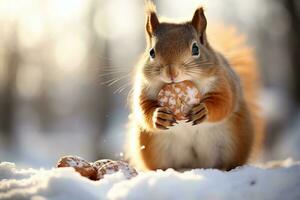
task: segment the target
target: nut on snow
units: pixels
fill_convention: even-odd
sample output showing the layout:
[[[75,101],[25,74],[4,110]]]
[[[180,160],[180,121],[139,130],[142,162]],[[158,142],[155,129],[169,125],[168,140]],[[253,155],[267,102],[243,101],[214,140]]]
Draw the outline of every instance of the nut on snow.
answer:
[[[163,106],[168,108],[172,111],[175,116],[177,120],[182,120],[186,119],[186,115],[191,109],[193,105],[200,103],[200,97],[201,99],[200,93],[195,84],[191,81],[183,81],[183,82],[167,84],[161,89],[158,95],[158,102],[160,106]]]
[[[138,174],[136,170],[127,163],[123,161],[113,161],[105,164],[101,167],[98,170],[98,179],[102,179],[103,178],[105,174],[111,174],[115,173],[119,171],[121,171],[127,179],[129,179],[137,175]]]
[[[60,159],[57,164],[57,167],[72,167],[83,176],[88,178],[92,180],[99,180],[103,178],[105,174],[111,174],[119,171],[123,173],[126,178],[129,179],[137,175],[138,174],[136,170],[127,163],[123,161],[115,161],[107,159],[104,159],[93,162],[95,163],[90,163],[79,157],[75,156],[65,156],[61,158]]]
[[[57,164],[57,166],[58,168],[63,167],[72,167],[83,176],[88,178],[92,180],[96,180],[97,178],[97,170],[89,163],[83,159],[79,157],[75,156],[65,156],[61,158],[60,159]]]

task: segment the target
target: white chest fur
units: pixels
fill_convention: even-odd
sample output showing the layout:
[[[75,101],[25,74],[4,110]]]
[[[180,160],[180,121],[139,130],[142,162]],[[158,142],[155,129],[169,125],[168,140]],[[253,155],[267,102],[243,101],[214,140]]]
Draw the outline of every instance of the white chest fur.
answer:
[[[192,127],[191,123],[181,122],[177,125],[166,131],[161,131],[155,135],[155,152],[158,157],[159,166],[163,168],[173,167],[176,168],[204,167],[205,168],[216,167],[224,162],[227,162],[231,160],[232,150],[232,140],[229,128],[226,124],[226,120],[218,123],[210,123],[206,122]]]

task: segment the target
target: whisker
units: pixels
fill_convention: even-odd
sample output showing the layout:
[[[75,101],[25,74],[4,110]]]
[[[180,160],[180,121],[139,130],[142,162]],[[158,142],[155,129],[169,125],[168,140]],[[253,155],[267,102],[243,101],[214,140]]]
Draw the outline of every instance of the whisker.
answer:
[[[194,60],[188,59],[186,60],[188,61],[183,62],[184,67],[185,66],[189,65],[194,62]]]
[[[106,73],[102,73],[97,76],[99,77],[103,77],[112,75],[116,75],[121,74],[121,75],[127,72],[108,72]]]
[[[102,84],[108,84],[106,85],[110,86],[120,81],[121,80],[126,78],[132,74],[126,74],[126,75],[116,78],[106,81],[102,82]]]
[[[113,68],[109,69],[105,68],[103,69],[99,69],[98,68],[97,73],[101,73],[99,74],[103,73],[118,72],[122,73],[123,71],[123,73],[125,72],[129,72],[132,70],[127,68],[128,69],[120,69],[122,68],[118,69],[111,69]]]
[[[123,92],[124,90],[130,86],[130,83],[126,83],[113,92],[114,94]]]
[[[131,100],[130,100],[133,94],[133,88],[130,88],[129,92],[128,90],[127,99],[127,105],[130,106],[130,104]]]
[[[104,68],[102,69],[127,69],[131,67],[130,65],[114,65],[108,64],[106,65],[98,65],[98,67],[106,67]]]
[[[96,58],[100,60],[101,59],[103,59],[107,61],[113,61],[114,59],[104,56],[98,56],[100,55],[96,56]]]
[[[198,62],[200,63],[196,62],[198,63],[194,63],[184,66],[188,68],[189,68],[204,67],[213,65],[213,63],[209,62]]]
[[[199,71],[185,71],[186,74],[201,74],[203,72]]]

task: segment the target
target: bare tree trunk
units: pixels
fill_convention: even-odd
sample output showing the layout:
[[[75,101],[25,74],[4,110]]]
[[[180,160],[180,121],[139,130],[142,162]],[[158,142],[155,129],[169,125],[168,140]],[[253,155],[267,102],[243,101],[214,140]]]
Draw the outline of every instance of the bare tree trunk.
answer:
[[[290,51],[289,53],[294,74],[293,80],[295,81],[292,86],[292,90],[297,104],[299,104],[300,102],[300,80],[299,76],[300,72],[300,38],[299,40],[300,32],[300,16],[298,12],[299,12],[299,8],[297,8],[297,6],[299,7],[299,4],[295,2],[299,0],[283,0],[282,2],[284,6],[287,10],[289,14],[291,27],[291,31],[289,35],[287,36],[286,37],[289,42],[289,47]]]
[[[17,47],[16,46],[15,37],[12,37],[10,41],[8,42],[9,46],[7,49],[6,61],[7,59],[6,66],[7,70],[5,71],[7,72],[4,78],[4,82],[3,91],[1,91],[0,98],[0,132],[4,133],[4,143],[9,147],[12,142],[14,129],[14,117],[15,103],[16,81],[18,67],[20,59],[20,58]]]
[[[97,72],[89,75],[93,76],[90,79],[94,80],[94,84],[92,84],[94,87],[91,96],[93,102],[89,105],[92,107],[88,109],[94,113],[90,113],[93,117],[94,125],[97,131],[93,140],[94,144],[91,146],[95,149],[94,153],[95,159],[98,159],[106,157],[110,150],[106,152],[100,152],[99,147],[100,139],[104,137],[104,133],[106,133],[109,126],[109,119],[106,114],[111,112],[113,106],[109,106],[113,99],[112,94],[108,88],[103,88],[107,86],[96,84],[99,83],[101,78],[99,74],[104,68],[109,66],[109,63],[107,59],[99,59],[102,57],[109,58],[108,52],[108,48],[107,41],[99,41],[99,38],[96,33],[93,25],[94,17],[97,11],[98,4],[104,3],[102,1],[92,1],[90,5],[89,20],[88,25],[90,36],[90,43],[89,64],[88,66],[93,68],[92,72],[93,71]]]

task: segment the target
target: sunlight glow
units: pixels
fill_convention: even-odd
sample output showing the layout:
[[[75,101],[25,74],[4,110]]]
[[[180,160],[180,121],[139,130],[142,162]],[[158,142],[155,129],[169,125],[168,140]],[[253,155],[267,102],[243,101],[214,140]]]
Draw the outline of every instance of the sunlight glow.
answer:
[[[136,3],[129,3],[125,1],[121,0],[116,0],[112,1],[106,1],[105,4],[100,7],[94,19],[94,27],[100,37],[112,39],[113,38],[124,37],[124,34],[127,35],[133,34],[137,28],[137,21],[140,21],[139,16],[137,12],[136,13],[138,4]]]
[[[19,30],[18,35],[21,45],[26,47],[28,48],[33,47],[43,40],[45,29],[43,17],[40,12],[35,11],[31,10],[29,15],[24,15],[20,18],[19,25]]]
[[[80,15],[84,9],[83,9],[89,2],[89,0],[50,0],[52,1],[48,1],[49,6],[49,10],[53,11],[51,12],[52,16],[56,18],[57,20],[62,21],[67,21],[71,20],[76,16]]]
[[[54,52],[55,59],[60,69],[66,72],[70,71],[77,70],[80,68],[82,63],[86,57],[87,53],[87,47],[85,42],[82,37],[81,38],[79,34],[68,34],[58,40],[55,47]]]

